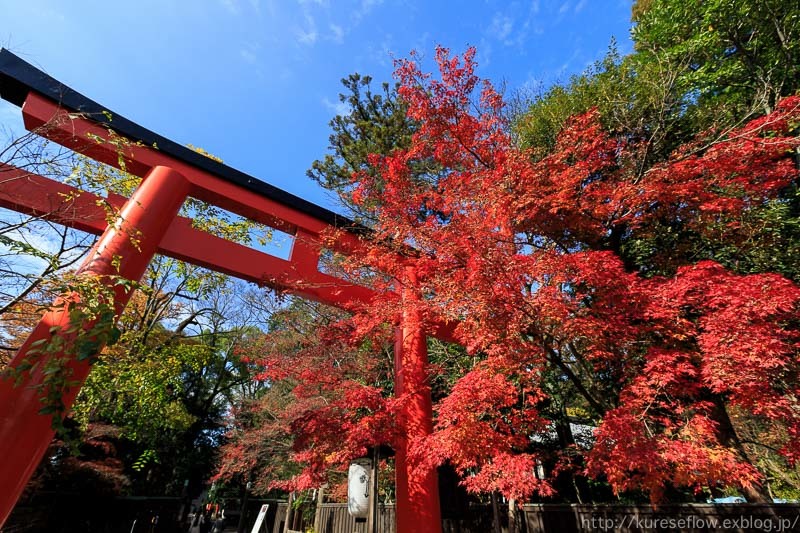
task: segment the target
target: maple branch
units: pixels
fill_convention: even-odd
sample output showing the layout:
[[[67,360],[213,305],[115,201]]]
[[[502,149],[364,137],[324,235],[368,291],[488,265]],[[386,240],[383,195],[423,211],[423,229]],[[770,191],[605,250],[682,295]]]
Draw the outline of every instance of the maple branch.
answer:
[[[739,442],[742,444],[746,444],[761,447],[771,451],[781,456],[781,450],[767,444],[760,442],[747,439],[741,439]]]
[[[473,148],[469,146],[462,140],[460,136],[456,134],[451,130],[450,132],[453,136],[466,151],[474,157],[476,161],[482,165],[487,169],[491,169],[494,168],[485,161]]]
[[[567,345],[570,349],[571,353],[575,356],[576,363],[583,369],[586,374],[591,376],[594,373],[592,368],[587,365],[585,358],[578,356],[579,352],[577,348],[574,344],[574,342],[568,342]],[[619,393],[621,389],[618,385],[618,382],[614,381],[612,384],[612,389],[617,393]],[[595,380],[591,380],[594,387],[596,383]]]
[[[578,391],[587,401],[595,412],[601,417],[611,408],[604,405],[592,395],[573,371],[561,358],[555,350],[550,346],[543,342],[545,350],[549,356],[547,359],[558,367],[567,377],[571,381]]]

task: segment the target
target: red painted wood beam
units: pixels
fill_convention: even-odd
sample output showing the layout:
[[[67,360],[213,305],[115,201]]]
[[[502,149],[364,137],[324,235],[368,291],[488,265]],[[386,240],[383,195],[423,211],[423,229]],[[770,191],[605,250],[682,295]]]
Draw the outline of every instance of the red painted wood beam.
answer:
[[[124,166],[126,171],[142,177],[152,166],[163,165],[172,168],[186,176],[192,185],[190,196],[217,206],[255,221],[294,235],[298,227],[309,234],[318,236],[322,233],[332,229],[330,225],[313,217],[267,198],[160,152],[154,147],[121,143],[104,128],[76,113],[69,113],[50,100],[36,93],[29,93],[22,110],[25,127],[37,134],[99,161],[117,168]],[[342,230],[335,243],[336,250],[351,253],[361,248],[358,236]]]
[[[226,240],[193,227],[190,218],[175,217],[157,247],[158,253],[278,290],[291,292],[300,296],[347,309],[370,302],[375,295],[372,290],[317,271],[319,246],[314,237],[299,230],[288,261],[237,243]],[[107,226],[107,213],[101,204],[106,202],[113,208],[120,208],[127,199],[117,195],[105,198],[0,162],[0,206],[31,215],[40,217],[93,234],[101,234]]]

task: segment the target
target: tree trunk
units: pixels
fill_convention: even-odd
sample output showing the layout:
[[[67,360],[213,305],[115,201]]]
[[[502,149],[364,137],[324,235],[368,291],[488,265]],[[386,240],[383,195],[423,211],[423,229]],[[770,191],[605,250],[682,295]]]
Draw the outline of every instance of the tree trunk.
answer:
[[[317,496],[315,513],[314,522],[314,532],[320,532],[322,527],[321,520],[321,508],[324,501],[324,492],[327,485],[323,485],[318,489]]]
[[[502,528],[500,517],[500,513],[498,497],[497,492],[491,492],[491,500],[493,515],[493,529],[494,533],[503,533]]]
[[[559,442],[562,450],[572,449],[576,449],[576,443],[570,422],[565,410],[566,409],[562,409],[560,415],[556,421],[555,427]],[[575,492],[575,497],[578,503],[582,504],[587,501],[591,501],[591,494],[589,486],[585,477],[572,471],[565,473],[570,477],[571,485]]]
[[[515,499],[511,498],[513,499],[509,499],[508,506],[508,521],[509,519],[508,533],[519,533],[519,528],[517,508]]]
[[[714,399],[715,408],[711,415],[717,424],[717,433],[720,443],[736,452],[740,460],[752,465],[753,464],[748,455],[736,432],[727,410],[725,403],[720,397]],[[771,503],[772,501],[767,490],[761,485],[751,485],[740,489],[748,503]]]
[[[292,521],[294,517],[293,507],[294,499],[294,492],[291,492],[288,497],[287,502],[287,508],[284,525],[283,533],[287,533],[292,527]]]

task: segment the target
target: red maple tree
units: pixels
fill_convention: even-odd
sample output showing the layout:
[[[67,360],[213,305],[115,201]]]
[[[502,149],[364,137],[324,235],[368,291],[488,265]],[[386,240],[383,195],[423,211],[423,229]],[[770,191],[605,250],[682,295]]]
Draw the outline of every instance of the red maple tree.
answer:
[[[258,399],[240,406],[232,418],[233,426],[228,434],[228,442],[223,446],[219,470],[215,478],[225,480],[240,476],[253,480],[255,489],[263,494],[273,489],[300,490],[316,488],[329,481],[331,473],[346,471],[346,466],[352,459],[365,456],[368,448],[394,440],[396,436],[395,413],[396,402],[380,384],[387,382],[391,358],[381,357],[380,342],[373,336],[355,335],[352,322],[343,313],[318,304],[296,301],[273,315],[271,332],[240,347],[240,357],[259,364],[262,370],[256,378],[270,384],[268,391]],[[295,464],[286,464],[290,458]]]
[[[388,295],[322,332],[320,346],[360,343],[366,334],[380,344],[405,305],[415,305],[429,324],[442,319],[457,321],[456,337],[478,361],[436,405],[434,434],[409,444],[415,464],[453,464],[471,492],[498,491],[517,500],[553,493],[552,479],[539,479],[537,466],[550,459],[537,443],[555,430],[547,412],[550,389],[561,382],[575,388],[596,427],[592,448],[564,450],[560,467],[607,480],[615,491],[642,489],[657,501],[668,488],[739,487],[752,501],[762,500],[761,479],[737,436],[728,411],[734,408],[787,427],[783,454],[793,461],[800,450],[800,422],[798,378],[800,288],[776,274],[737,275],[710,261],[695,263],[680,253],[661,253],[658,265],[637,264],[624,254],[626,241],[650,238],[670,223],[710,237],[735,236],[738,216],[774,196],[799,176],[793,154],[800,142],[792,132],[800,119],[800,97],[785,98],[773,113],[715,138],[704,135],[677,150],[668,160],[643,169],[641,163],[646,143],[605,132],[594,109],[569,120],[551,153],[539,158],[514,146],[500,94],[475,75],[474,48],[459,57],[437,49],[438,79],[422,72],[416,58],[398,61],[396,72],[410,117],[419,124],[409,148],[371,158],[372,171],[354,175],[353,203],[379,207],[373,239],[344,263],[353,273],[382,272],[370,282]],[[368,444],[391,441],[395,425],[393,403],[378,387],[364,384],[370,365],[348,370],[324,358],[287,369],[286,358],[264,358],[271,378],[291,376],[297,382],[293,394],[302,403],[289,408],[296,454],[308,467],[300,487],[320,480],[322,466],[344,461]],[[417,295],[403,303],[396,297],[401,286]],[[320,390],[336,391],[335,398],[314,403]]]

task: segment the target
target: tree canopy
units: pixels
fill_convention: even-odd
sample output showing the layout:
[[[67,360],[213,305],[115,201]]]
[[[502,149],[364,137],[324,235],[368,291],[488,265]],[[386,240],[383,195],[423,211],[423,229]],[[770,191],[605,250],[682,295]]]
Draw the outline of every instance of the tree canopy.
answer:
[[[60,442],[42,476],[91,471],[112,491],[178,490],[184,478],[199,488],[214,470],[216,483],[253,483],[256,491],[308,489],[342,481],[345,465],[374,446],[400,443],[404,396],[395,394],[392,331],[404,311],[418,313],[428,327],[444,319],[456,324],[454,345],[428,338],[431,363],[426,370],[434,401],[434,432],[409,443],[412,466],[453,468],[465,489],[476,495],[501,493],[513,501],[689,500],[738,491],[754,502],[800,495],[800,476],[795,466],[800,450],[800,180],[799,9],[788,2],[637,0],[632,9],[634,50],[623,57],[613,43],[606,57],[584,73],[552,87],[511,112],[494,85],[476,75],[475,48],[456,56],[440,46],[435,57],[438,73],[424,72],[416,55],[396,61],[396,83],[373,92],[370,77],[354,74],[343,80],[346,112],[331,121],[330,153],[312,164],[308,176],[337,195],[347,210],[372,230],[360,253],[345,257],[326,252],[324,268],[371,287],[382,296],[349,313],[291,299],[264,306],[263,296],[220,275],[165,258],[156,258],[114,331],[116,343],[97,357],[94,372],[64,427],[77,455]],[[23,337],[38,309],[64,282],[82,240],[64,232],[58,251],[45,253],[31,244],[32,222],[2,221],[0,243],[12,253],[0,257],[0,269],[10,273],[20,252],[43,258],[41,271],[20,276],[0,288],[4,351]],[[137,180],[87,161],[40,153],[32,159],[85,189],[129,193]],[[185,208],[198,227],[240,242],[269,239],[268,230],[194,200]]]

